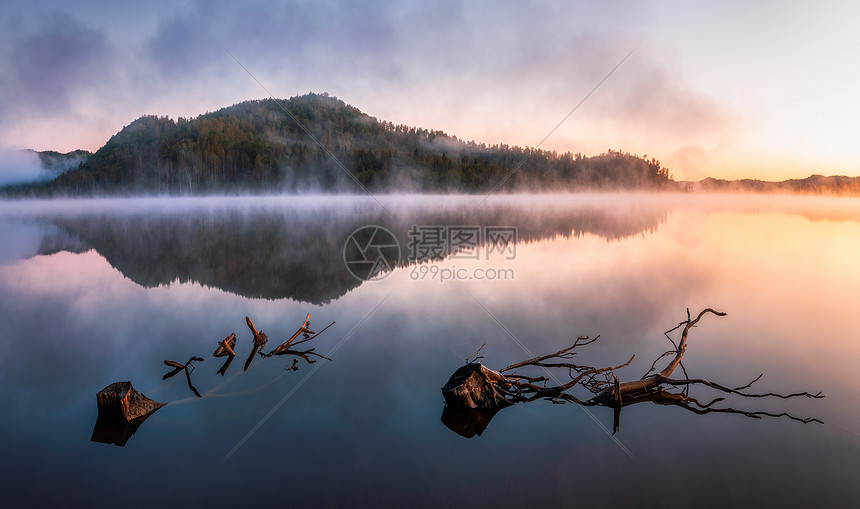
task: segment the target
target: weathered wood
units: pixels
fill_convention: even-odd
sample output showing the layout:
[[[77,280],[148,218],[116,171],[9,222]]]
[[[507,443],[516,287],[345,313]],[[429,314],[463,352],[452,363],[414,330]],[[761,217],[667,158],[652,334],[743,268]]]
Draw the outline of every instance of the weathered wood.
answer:
[[[270,352],[264,355],[268,357],[275,355],[281,355],[289,351],[292,345],[292,341],[301,333],[308,330],[301,328],[290,338],[285,342],[274,349]],[[301,343],[306,341],[301,341],[295,344]]]
[[[586,336],[581,336],[577,338],[571,346],[563,349],[555,353],[536,357],[507,366],[499,371],[501,373],[529,365],[545,367],[558,367],[543,364],[543,361],[555,358],[560,359],[565,359],[570,358],[576,353],[571,351],[577,347],[589,345],[601,337],[599,335],[593,338]]]
[[[127,422],[147,415],[163,407],[167,403],[158,403],[148,398],[134,389],[130,381],[112,383],[100,391],[96,395],[99,414],[108,417],[121,417]]]
[[[507,383],[505,376],[478,363],[469,363],[457,369],[441,389],[446,405],[452,408],[500,408],[508,406],[512,403],[506,399],[505,394],[499,386]]]
[[[704,379],[686,377],[682,379],[669,378],[679,365],[685,353],[689,331],[708,313],[723,317],[727,314],[708,308],[703,310],[693,319],[687,309],[687,319],[665,333],[675,348],[659,357],[641,380],[621,382],[614,371],[628,365],[634,357],[619,366],[599,368],[575,364],[569,360],[575,355],[574,348],[594,342],[597,338],[580,337],[570,346],[552,354],[538,356],[510,365],[497,372],[469,360],[478,355],[480,349],[466,360],[467,364],[457,369],[442,389],[447,409],[485,409],[498,410],[514,403],[548,399],[558,403],[568,401],[588,406],[601,405],[614,407],[614,430],[618,429],[621,407],[645,401],[677,405],[697,413],[723,412],[740,414],[756,418],[764,415],[788,418],[806,423],[819,421],[813,418],[801,419],[788,414],[736,410],[731,408],[713,409],[708,407],[722,398],[703,406],[685,392],[676,394],[665,391],[663,385],[683,386],[702,385],[724,392],[752,398],[769,397],[789,398],[798,397],[820,398],[825,397],[820,393],[799,392],[785,395],[771,392],[759,394],[745,392],[759,377],[740,387],[732,388]],[[563,384],[547,387],[546,383],[557,377],[550,375],[549,368],[564,368],[570,380]],[[523,367],[537,367],[545,370],[548,376],[531,376],[508,372]],[[592,398],[583,401],[567,391],[577,385],[581,385],[593,394]],[[651,375],[658,361],[669,354],[673,356],[664,369]],[[457,426],[465,426],[465,436],[472,436],[471,425],[467,424],[455,424],[451,429],[462,434]],[[676,345],[669,333],[683,327],[681,338]]]
[[[298,355],[298,353],[290,350],[292,347],[312,340],[321,334],[336,323],[334,321],[316,333],[309,329],[309,325],[310,313],[308,313],[306,319],[296,332],[293,335],[280,345],[264,356],[269,357],[275,355],[289,354]],[[294,342],[294,341],[300,334],[304,334],[304,338],[302,340]],[[308,353],[309,351],[301,353]]]
[[[261,349],[267,344],[268,338],[266,334],[262,331],[258,331],[248,316],[246,316],[246,322],[253,335],[255,349]]]
[[[676,328],[684,327],[680,341],[674,353],[674,357],[661,372],[644,377],[640,380],[622,382],[614,375],[614,371],[630,364],[635,356],[621,365],[599,368],[577,364],[570,361],[576,354],[575,349],[595,342],[599,337],[580,336],[570,346],[551,354],[538,356],[509,365],[498,372],[501,379],[493,383],[502,396],[511,402],[526,401],[543,398],[556,399],[568,390],[581,383],[594,393],[596,400],[609,401],[620,404],[624,395],[637,393],[653,389],[665,381],[679,364],[684,355],[689,332],[707,312],[724,317],[725,313],[706,308],[695,319],[691,319],[688,311],[687,320],[679,324]],[[547,369],[554,368],[567,369],[570,380],[563,384],[547,387],[548,377],[530,377],[508,372],[528,366]],[[606,380],[596,380],[596,375],[608,373]],[[575,397],[568,395],[562,399],[578,401]],[[461,398],[467,399],[468,395],[462,393]],[[536,385],[541,381],[545,385]]]
[[[279,355],[291,355],[300,357],[310,364],[315,363],[309,356],[315,356],[327,360],[331,359],[315,352],[313,348],[302,351],[293,349],[295,346],[312,340],[321,334],[336,323],[334,321],[315,334],[309,327],[310,313],[308,313],[304,322],[294,334],[283,343],[268,353],[263,356],[268,357]],[[294,361],[293,365],[287,369],[298,370],[297,362]],[[305,335],[301,341],[294,341],[301,334]]]
[[[258,334],[258,332],[256,328],[248,316],[246,316],[246,323],[255,338]]]
[[[263,331],[258,331],[248,316],[246,316],[246,322],[253,335],[254,343],[251,352],[248,357],[244,366],[244,371],[247,371],[256,353],[261,353],[267,343],[268,339],[267,335]]]
[[[234,356],[235,354],[234,349],[236,342],[236,333],[232,333],[224,339],[218,342],[218,346],[213,354],[215,357]]]
[[[677,347],[674,358],[670,362],[660,373],[648,376],[640,380],[624,382],[614,385],[599,397],[620,401],[621,395],[645,391],[655,388],[671,375],[680,363],[685,353],[686,345],[689,332],[701,319],[707,313],[712,313],[718,316],[726,316],[726,313],[716,311],[710,308],[706,308],[700,312],[696,318],[691,321],[688,309],[688,317],[686,321],[680,323],[676,328],[684,326],[681,339]]]
[[[198,398],[202,398],[202,396],[194,386],[191,381],[190,375],[194,368],[194,367],[191,363],[195,361],[199,362],[203,362],[205,359],[193,355],[184,365],[177,363],[179,362],[168,360],[164,360],[165,364],[175,368],[170,372],[166,373],[163,377],[163,381],[175,375],[179,372],[184,370],[186,377],[188,386]]]

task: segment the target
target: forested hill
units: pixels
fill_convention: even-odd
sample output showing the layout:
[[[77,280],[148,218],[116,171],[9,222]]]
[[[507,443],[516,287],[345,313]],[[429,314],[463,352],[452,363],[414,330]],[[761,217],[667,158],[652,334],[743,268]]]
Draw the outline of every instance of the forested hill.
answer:
[[[380,121],[329,95],[310,94],[281,101],[268,99],[244,102],[192,119],[143,116],[124,128],[76,169],[66,172],[47,185],[47,192],[67,194],[136,193],[194,193],[244,191],[265,192],[319,191],[362,192],[351,176],[370,190],[486,192],[502,182],[501,190],[674,189],[674,182],[658,161],[614,151],[592,157],[501,145],[488,146],[464,141],[444,133]]]

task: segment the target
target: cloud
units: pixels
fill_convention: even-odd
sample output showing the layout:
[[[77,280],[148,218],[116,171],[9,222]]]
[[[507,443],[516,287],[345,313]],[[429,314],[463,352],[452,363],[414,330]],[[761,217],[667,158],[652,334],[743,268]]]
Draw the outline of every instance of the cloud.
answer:
[[[61,115],[73,107],[76,92],[92,86],[99,80],[99,68],[103,65],[108,48],[106,38],[101,32],[85,26],[67,14],[55,13],[48,15],[38,15],[19,24],[7,23],[6,49],[0,57],[4,71],[0,94],[4,97],[3,122],[21,115]]]
[[[731,116],[715,99],[695,90],[681,70],[682,62],[669,51],[661,52],[647,47],[636,51],[625,64],[626,70],[606,85],[590,106],[596,120],[606,129],[631,132],[656,145],[672,145],[677,147],[697,143],[714,145],[728,135],[732,128]]]
[[[201,2],[159,10],[158,20],[138,26],[126,15],[116,15],[108,31],[106,20],[81,22],[71,14],[32,15],[33,22],[21,24],[2,37],[12,43],[2,58],[8,72],[2,84],[6,96],[17,98],[0,113],[0,136],[17,138],[11,143],[34,145],[26,140],[40,139],[44,149],[99,148],[67,141],[105,140],[141,114],[192,116],[267,94],[224,50],[228,50],[278,98],[314,91],[330,93],[378,118],[445,131],[466,139],[522,145],[536,145],[587,92],[638,42],[646,41],[624,66],[547,143],[546,147],[594,153],[610,147],[625,149],[641,135],[650,154],[660,156],[651,144],[668,145],[671,151],[694,142],[703,146],[725,129],[724,115],[714,100],[696,92],[679,70],[680,62],[648,42],[646,8],[626,4],[578,2],[563,5],[547,2],[526,5],[513,2],[372,2],[358,3],[335,0],[327,2]]]
[[[674,162],[673,171],[678,172],[684,178],[694,180],[703,178],[707,175],[700,175],[700,169],[705,166],[707,162],[708,152],[706,148],[699,144],[694,143],[685,145],[669,155],[670,159]]]
[[[145,47],[145,54],[165,80],[191,81],[214,72],[224,78],[237,77],[244,82],[248,79],[228,56],[225,49],[233,54],[256,75],[298,79],[304,76],[319,75],[331,82],[337,77],[378,75],[398,49],[397,38],[399,31],[387,9],[380,6],[346,2],[323,2],[319,3],[285,2],[274,6],[263,2],[248,2],[240,5],[228,2],[196,3],[192,10],[164,19]]]

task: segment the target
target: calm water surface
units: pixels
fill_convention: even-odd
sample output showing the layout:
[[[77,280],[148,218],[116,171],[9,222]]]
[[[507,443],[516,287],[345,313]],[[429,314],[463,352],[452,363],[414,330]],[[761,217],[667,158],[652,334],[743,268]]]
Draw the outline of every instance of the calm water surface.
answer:
[[[860,357],[860,200],[841,198],[607,195],[494,197],[479,207],[475,197],[397,197],[365,198],[330,197],[0,202],[0,400],[4,498],[14,506],[130,506],[255,503],[321,507],[467,506],[523,507],[616,506],[849,506],[860,502],[860,378],[857,374]],[[484,365],[497,369],[530,356],[558,351],[579,335],[601,336],[576,356],[585,364],[608,366],[636,358],[618,377],[637,380],[670,345],[662,333],[706,306],[728,312],[726,317],[707,316],[691,333],[684,363],[687,375],[737,387],[765,374],[751,389],[760,392],[824,392],[826,399],[746,399],[695,386],[689,394],[704,404],[723,396],[711,408],[818,418],[823,424],[722,412],[695,413],[682,407],[644,402],[621,409],[615,435],[613,409],[537,402],[500,410],[479,436],[465,438],[443,425],[441,385],[483,343]],[[127,380],[152,399],[166,403],[119,446],[97,441],[95,393],[112,382]],[[517,227],[515,250],[478,242],[472,251],[417,265],[409,262],[412,226]],[[402,262],[382,280],[364,282],[351,275],[343,262],[344,244],[354,230],[367,224],[385,226],[400,242]],[[313,329],[337,322],[309,345],[333,359],[290,371],[287,357],[256,358],[247,372],[241,370],[252,344],[245,315],[270,336],[268,351],[295,331],[309,311]],[[192,355],[203,357],[190,377],[203,398],[194,396],[182,374],[163,381],[165,358],[184,363]],[[238,335],[237,359],[222,377],[216,373],[224,361],[211,355],[218,341],[233,331]]]

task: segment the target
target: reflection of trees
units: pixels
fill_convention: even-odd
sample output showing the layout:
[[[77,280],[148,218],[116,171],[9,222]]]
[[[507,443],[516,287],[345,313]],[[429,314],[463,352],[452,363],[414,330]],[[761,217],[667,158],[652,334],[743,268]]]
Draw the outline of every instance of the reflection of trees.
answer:
[[[825,397],[820,393],[801,392],[792,394],[766,393],[751,393],[747,391],[761,376],[742,386],[734,388],[700,378],[689,378],[682,363],[690,330],[709,312],[721,317],[726,314],[706,308],[693,319],[687,310],[687,319],[665,333],[674,348],[656,359],[647,373],[641,379],[621,382],[614,372],[620,368],[627,366],[633,359],[614,367],[594,367],[573,362],[577,348],[593,343],[599,338],[578,337],[571,346],[554,353],[531,358],[494,371],[476,362],[478,352],[466,359],[466,364],[455,371],[442,389],[446,404],[442,417],[443,423],[454,431],[468,438],[481,434],[497,411],[517,403],[526,403],[542,399],[558,403],[571,402],[586,406],[606,406],[614,409],[613,435],[619,428],[621,408],[644,402],[676,406],[700,415],[712,413],[732,413],[754,418],[765,416],[784,417],[804,423],[822,422],[814,418],[799,418],[785,412],[748,411],[727,407],[712,407],[725,399],[720,397],[704,404],[689,395],[689,388],[694,385],[703,385],[721,392],[749,398],[775,397],[785,399],[797,397],[820,398]],[[577,387],[585,388],[591,395],[590,399],[582,399],[568,391]],[[655,373],[656,363],[666,356],[672,357],[667,366]],[[562,383],[553,375],[555,369],[566,372],[568,380]],[[542,369],[538,374],[527,374],[517,371],[529,367]],[[680,340],[676,343],[668,334],[682,328]],[[672,378],[673,373],[679,366],[684,373],[684,378]]]
[[[40,253],[48,254],[62,250],[80,251],[85,248],[95,249],[113,266],[139,285],[149,287],[191,281],[248,297],[274,299],[286,298],[318,304],[336,299],[362,284],[346,270],[342,255],[345,241],[356,228],[370,224],[383,226],[394,233],[401,245],[401,266],[409,265],[407,247],[411,225],[516,226],[520,244],[558,237],[576,237],[589,233],[610,240],[620,240],[636,235],[654,232],[667,217],[669,209],[649,207],[633,213],[605,206],[563,205],[551,207],[515,201],[501,205],[484,204],[476,212],[466,205],[443,207],[393,207],[391,216],[379,208],[343,207],[303,209],[296,207],[245,209],[224,207],[211,210],[164,211],[152,209],[136,212],[108,212],[58,216],[49,218],[62,231],[44,238]]]

